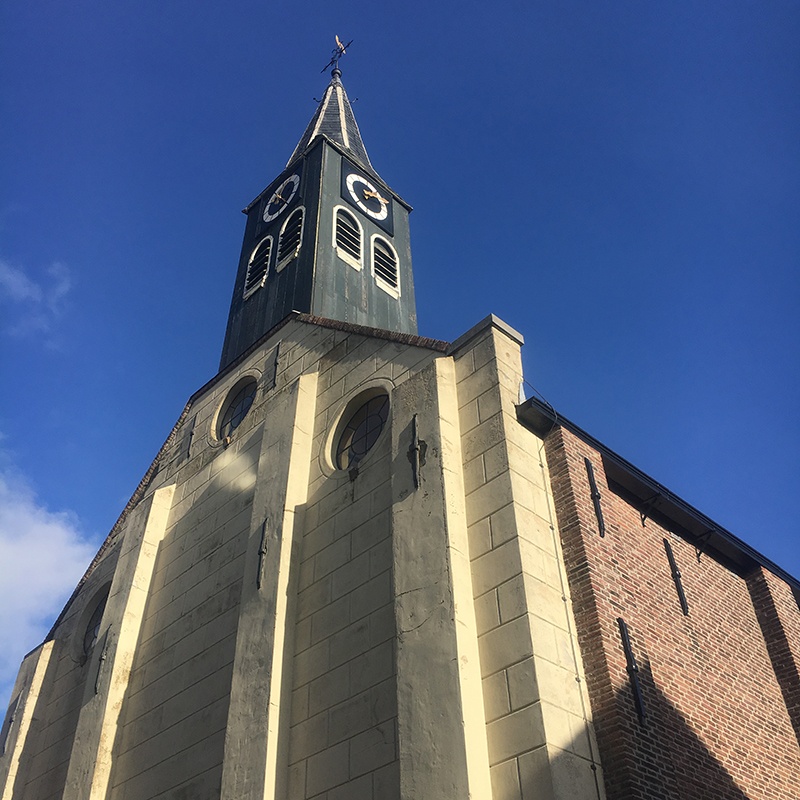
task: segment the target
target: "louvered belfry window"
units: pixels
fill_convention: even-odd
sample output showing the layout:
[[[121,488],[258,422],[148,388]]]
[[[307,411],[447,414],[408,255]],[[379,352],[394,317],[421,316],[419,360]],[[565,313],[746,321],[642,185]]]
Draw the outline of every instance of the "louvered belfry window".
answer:
[[[288,217],[281,232],[278,245],[277,262],[277,270],[281,270],[289,260],[297,255],[300,248],[303,225],[304,212],[302,208],[298,208]]]
[[[264,285],[269,265],[273,241],[272,237],[268,236],[259,243],[252,255],[249,262],[245,281],[244,296],[247,297],[257,289]]]
[[[398,262],[397,257],[394,251],[386,241],[376,237],[373,241],[373,270],[375,277],[394,293],[399,292]]]
[[[347,262],[360,269],[362,264],[362,238],[361,229],[355,217],[343,209],[337,209],[335,224],[335,244],[338,254]]]

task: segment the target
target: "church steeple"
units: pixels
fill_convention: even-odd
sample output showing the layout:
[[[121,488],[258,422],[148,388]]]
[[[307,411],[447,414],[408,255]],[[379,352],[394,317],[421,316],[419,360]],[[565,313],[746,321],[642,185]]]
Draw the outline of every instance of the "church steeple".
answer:
[[[417,330],[408,223],[411,207],[389,188],[372,166],[334,57],[331,81],[282,173],[244,210],[248,217],[220,366],[225,366],[294,310],[381,329],[415,334]]]
[[[323,136],[337,145],[362,167],[370,171],[374,171],[368,156],[348,97],[341,81],[341,71],[336,67],[332,72],[331,80],[316,111],[287,163],[287,168],[307,149],[317,136]]]

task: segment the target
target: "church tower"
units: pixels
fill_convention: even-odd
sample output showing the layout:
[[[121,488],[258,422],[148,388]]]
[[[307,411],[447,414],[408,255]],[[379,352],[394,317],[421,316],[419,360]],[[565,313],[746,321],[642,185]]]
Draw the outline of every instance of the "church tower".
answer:
[[[219,372],[194,393],[48,635],[23,661],[0,733],[0,800],[765,800],[800,798],[800,583],[535,397],[521,403],[523,336],[491,314],[450,344],[417,335],[408,230],[409,207],[380,178],[369,161],[336,67],[322,101],[284,170],[250,205]]]
[[[337,66],[332,71],[332,78],[315,113],[294,150],[283,172],[244,209],[247,221],[220,366],[225,367],[292,311],[387,330],[415,334],[417,329],[408,222],[411,207],[389,188],[371,165]]]

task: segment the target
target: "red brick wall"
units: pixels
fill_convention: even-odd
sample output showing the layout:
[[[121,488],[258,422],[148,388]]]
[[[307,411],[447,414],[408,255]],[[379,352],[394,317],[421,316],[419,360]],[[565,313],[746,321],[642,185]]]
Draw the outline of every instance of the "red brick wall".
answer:
[[[705,553],[698,561],[694,547],[649,519],[643,525],[638,511],[609,488],[600,455],[567,430],[556,429],[547,438],[547,454],[579,637],[609,800],[672,798],[676,800],[797,800],[800,796],[800,750],[785,699],[788,685],[796,712],[798,695],[791,692],[791,664],[781,686],[761,628],[778,629],[764,610],[757,616],[747,581]],[[638,666],[646,717],[642,723],[636,714],[617,618],[626,620]],[[762,583],[773,588],[769,597],[779,596],[781,627],[795,647],[800,640],[800,613],[789,606],[785,585],[769,573]],[[688,617],[682,611],[662,540],[669,540],[682,575],[689,606]],[[593,463],[606,527],[605,538],[600,538],[584,458]],[[771,648],[783,659],[778,642]],[[794,650],[795,679],[798,651]]]
[[[785,583],[760,566],[747,578],[755,610],[777,679],[779,683],[796,736],[800,742],[800,616],[797,599]]]

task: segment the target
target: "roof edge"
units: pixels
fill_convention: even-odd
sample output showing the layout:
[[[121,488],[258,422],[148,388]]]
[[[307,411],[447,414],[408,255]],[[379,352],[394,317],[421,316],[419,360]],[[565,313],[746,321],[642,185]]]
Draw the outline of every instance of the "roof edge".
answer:
[[[448,355],[455,353],[484,331],[491,328],[495,328],[507,336],[521,346],[524,345],[524,336],[494,314],[490,314],[460,336],[449,346]]]
[[[639,469],[578,426],[556,412],[552,406],[536,398],[531,398],[516,407],[518,421],[538,435],[544,437],[556,428],[563,427],[600,453],[605,463],[609,462],[614,473],[608,476],[638,499],[644,500],[630,488],[638,486],[646,489],[664,503],[659,509],[656,504],[647,516],[661,515],[676,523],[696,547],[700,544],[699,552],[707,551],[709,545],[719,553],[722,559],[743,564],[760,565],[784,581],[796,592],[800,592],[800,581],[789,573],[654,479]],[[675,516],[682,516],[695,522],[705,533],[698,537]],[[619,482],[619,478],[624,476],[628,477],[627,486]]]

